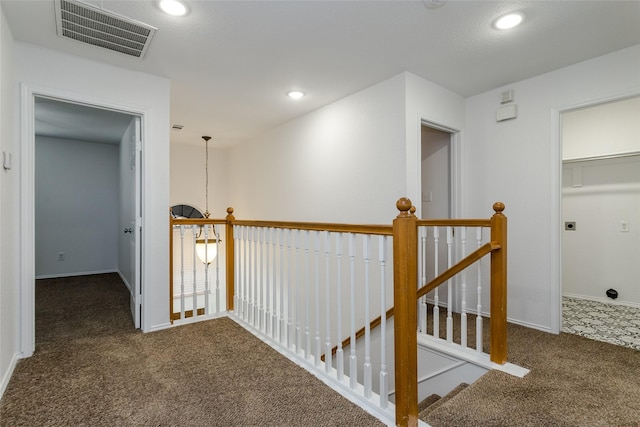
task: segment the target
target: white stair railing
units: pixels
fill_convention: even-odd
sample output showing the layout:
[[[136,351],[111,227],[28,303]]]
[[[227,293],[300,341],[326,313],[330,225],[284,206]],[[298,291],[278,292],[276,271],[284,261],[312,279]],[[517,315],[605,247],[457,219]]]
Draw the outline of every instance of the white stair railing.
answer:
[[[233,313],[237,320],[275,347],[320,376],[328,377],[340,388],[369,403],[373,402],[383,416],[389,418],[393,413],[393,406],[389,401],[392,377],[389,372],[389,361],[386,354],[392,331],[387,328],[384,313],[393,305],[392,272],[386,263],[390,256],[391,227],[380,226],[377,233],[353,232],[269,224],[262,225],[248,224],[234,225],[235,264],[244,267],[236,269],[237,304]],[[370,328],[370,321],[382,314],[380,328]],[[256,307],[264,308],[266,322],[260,314],[254,315]],[[379,269],[372,268],[373,261],[379,263]],[[345,348],[342,340],[351,337]],[[363,326],[362,339],[359,330]]]
[[[458,275],[447,280],[445,287],[436,288],[420,299],[418,307],[418,332],[423,335],[459,345],[464,348],[469,348],[468,338],[469,330],[468,326],[469,314],[476,315],[475,339],[471,344],[477,352],[482,352],[483,328],[483,317],[490,314],[482,312],[482,307],[489,305],[482,301],[489,295],[483,292],[483,282],[487,283],[488,263],[479,260],[474,267],[476,274],[475,278],[476,290],[475,294],[468,295],[469,278],[466,270],[462,270]],[[418,289],[469,254],[467,247],[467,235],[470,231],[475,237],[477,249],[488,242],[488,233],[483,233],[484,226],[471,227],[467,226],[420,225],[418,230],[419,240],[419,278]],[[441,330],[441,321],[444,321],[444,330]],[[459,324],[459,328],[455,328],[454,322]],[[431,311],[431,318],[426,317]],[[459,331],[455,337],[454,331]],[[442,239],[443,234],[446,238]]]
[[[210,227],[217,223],[206,219],[189,219],[171,218],[171,236],[170,271],[171,280],[170,289],[170,305],[171,321],[181,323],[201,320],[226,314],[225,288],[221,286],[221,277],[225,278],[224,263],[225,255],[221,248],[221,240],[225,230],[220,231]],[[210,263],[206,262],[210,249],[205,243],[204,257],[205,261],[201,261],[197,254],[196,239],[203,239],[206,243],[215,242],[217,256]]]

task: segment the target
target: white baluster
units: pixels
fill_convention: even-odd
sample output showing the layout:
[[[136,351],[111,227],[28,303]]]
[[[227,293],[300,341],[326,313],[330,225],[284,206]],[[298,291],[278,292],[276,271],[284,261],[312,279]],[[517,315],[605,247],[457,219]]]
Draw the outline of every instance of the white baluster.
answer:
[[[287,306],[287,347],[291,349],[294,344],[293,339],[294,335],[293,330],[294,326],[292,317],[293,313],[292,304],[293,306],[293,270],[295,262],[293,262],[293,250],[292,246],[294,241],[293,230],[287,228],[286,232],[287,236],[287,242],[288,276],[288,288],[287,297],[288,301]]]
[[[370,259],[369,255],[370,245],[370,235],[363,235],[363,249],[365,281],[364,283],[365,289],[364,288],[365,322],[365,350],[363,370],[364,382],[364,393],[366,398],[370,398],[372,391],[372,372],[371,357],[370,334]]]
[[[476,333],[476,351],[479,352],[483,351],[482,345],[483,341],[483,320],[481,315],[482,311],[482,306],[481,302],[482,294],[482,276],[481,261],[477,261],[477,302]],[[476,231],[476,236],[478,249],[482,244],[482,228],[478,227]]]
[[[386,357],[386,272],[386,254],[387,240],[386,236],[379,236],[379,250],[380,272],[380,292],[381,296],[380,301],[381,322],[380,326],[381,330],[381,351],[380,386],[380,405],[384,410],[388,405],[388,377]]]
[[[248,249],[249,255],[248,264],[249,278],[248,276],[249,284],[249,296],[250,306],[248,315],[248,319],[249,323],[255,325],[256,299],[255,271],[254,266],[254,259],[253,255],[255,251],[255,242],[254,237],[255,231],[255,227],[250,227],[249,230],[248,243],[249,247]]]
[[[204,313],[205,315],[209,314],[209,295],[210,291],[209,274],[209,264],[205,262],[204,267],[204,292],[205,290]],[[205,226],[204,229],[205,249],[205,260],[208,260],[208,246],[209,235],[208,231],[209,227]]]
[[[331,328],[331,310],[330,287],[330,235],[328,231],[325,231],[325,285],[325,302],[326,312],[325,311],[326,322],[325,357],[325,371],[327,374],[331,372],[332,364]]]
[[[466,295],[466,268],[461,273],[461,346],[465,349],[467,346],[467,318]],[[461,227],[461,236],[461,256],[464,257],[466,256],[466,227]]]
[[[453,338],[453,319],[452,315],[453,301],[453,290],[452,288],[453,282],[452,278],[447,281],[447,317],[446,326],[447,330],[446,334],[448,342],[452,342]],[[447,228],[447,268],[451,268],[453,264],[452,243],[453,245],[453,229],[450,225]]]
[[[295,230],[296,236],[296,271],[295,294],[295,300],[296,334],[296,353],[299,353],[302,345],[301,336],[302,328],[301,330],[300,299],[300,295],[301,291],[300,286],[300,277],[299,270],[300,270],[298,262],[300,261],[300,254],[302,242],[301,243],[302,238],[301,236],[302,232],[299,230]]]
[[[351,305],[350,310],[351,330],[350,353],[350,364],[349,368],[350,384],[351,389],[355,389],[357,385],[357,365],[356,342],[355,308],[356,307],[355,300],[356,296],[355,291],[355,234],[351,233],[349,236],[349,246],[350,268],[350,299]]]
[[[193,264],[193,273],[192,296],[192,315],[194,319],[197,315],[197,285],[196,278],[197,280],[196,268],[197,270],[196,255],[197,253],[196,248],[197,232],[198,226],[194,225],[192,227],[193,244],[192,242]]]
[[[342,343],[342,263],[342,233],[338,233],[336,236],[336,273],[337,281],[336,286],[337,292],[336,296],[337,316],[337,334],[338,332],[337,340],[336,361],[337,379],[341,382],[344,374],[344,363]]]
[[[260,305],[260,299],[262,291],[260,284],[260,277],[258,273],[258,249],[260,246],[260,228],[256,227],[253,227],[253,313],[250,314],[253,316],[253,326],[258,329],[260,329],[260,314],[261,310]]]
[[[439,339],[439,291],[437,286],[434,291],[433,323],[433,336]],[[434,228],[434,249],[435,247],[434,256],[434,277],[437,277],[439,273],[439,249],[438,245],[439,239],[439,229],[436,225]]]
[[[180,249],[181,247],[180,259],[181,263],[180,268],[181,279],[180,286],[181,291],[180,292],[180,319],[185,319],[185,281],[184,277],[185,273],[184,268],[184,244],[185,226],[180,224]]]
[[[286,230],[278,229],[278,239],[280,250],[280,257],[279,261],[280,269],[280,295],[279,293],[280,301],[279,307],[280,311],[280,316],[279,339],[281,344],[285,344],[286,332],[285,325],[286,323],[284,309],[285,305],[284,304],[285,274],[284,276],[285,266],[285,255],[284,250],[285,246]]]
[[[243,278],[244,286],[244,298],[243,319],[247,322],[249,322],[250,300],[250,290],[249,257],[248,238],[249,228],[243,225],[243,233],[242,231],[244,256],[243,260],[244,272]]]
[[[421,280],[418,284],[418,289],[427,283],[427,265],[426,261],[427,235],[427,227],[420,227],[419,230],[420,236],[419,259],[419,267]],[[418,332],[423,333],[427,333],[427,310],[426,295],[420,298],[418,306]]]
[[[311,238],[309,230],[304,232],[305,238],[305,285],[305,358],[309,358],[310,352],[311,343],[310,328],[310,321],[309,317],[310,313],[310,300],[311,288],[309,274],[310,274],[309,257],[311,243],[310,240]]]
[[[241,303],[241,287],[239,286],[240,280],[240,256],[239,258],[240,250],[240,244],[238,232],[239,228],[233,225],[232,229],[234,244],[234,269],[235,273],[234,288],[234,312],[236,316],[240,317],[241,308],[239,306]]]
[[[215,296],[216,302],[216,313],[220,313],[220,267],[219,262],[220,256],[218,255],[216,258],[216,298]],[[220,253],[220,237],[216,231],[215,226],[214,227],[214,236],[216,239],[216,254],[221,254]]]
[[[319,231],[314,231],[315,251],[315,267],[314,265],[315,273],[315,348],[315,362],[316,366],[320,366],[321,358],[321,345],[320,322],[320,273],[319,258],[320,236]]]
[[[272,293],[271,284],[271,277],[270,270],[271,266],[270,259],[271,235],[271,228],[265,228],[264,231],[265,235],[264,244],[264,275],[266,288],[265,295],[265,320],[264,331],[266,335],[271,336],[272,332],[271,329],[271,291]]]
[[[279,282],[277,278],[277,251],[278,229],[272,227],[271,231],[272,241],[272,247],[271,249],[273,257],[272,266],[272,307],[271,330],[272,338],[278,342],[278,333],[277,329],[278,325],[278,317],[277,300],[279,285],[283,280],[282,275]]]
[[[263,265],[264,257],[264,228],[260,227],[256,230],[258,231],[257,262],[256,284],[258,288],[259,297],[258,302],[258,319],[256,327],[261,331],[264,331],[264,263]]]

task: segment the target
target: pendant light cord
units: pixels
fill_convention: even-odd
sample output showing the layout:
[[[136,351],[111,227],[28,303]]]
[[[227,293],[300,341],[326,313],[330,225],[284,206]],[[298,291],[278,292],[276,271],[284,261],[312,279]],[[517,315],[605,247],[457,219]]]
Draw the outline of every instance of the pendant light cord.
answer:
[[[209,218],[210,214],[209,210],[208,209],[208,177],[208,141],[212,138],[208,136],[204,136],[202,137],[205,141],[205,174],[206,178],[205,187],[205,210],[206,208],[205,215],[204,213],[205,218]]]

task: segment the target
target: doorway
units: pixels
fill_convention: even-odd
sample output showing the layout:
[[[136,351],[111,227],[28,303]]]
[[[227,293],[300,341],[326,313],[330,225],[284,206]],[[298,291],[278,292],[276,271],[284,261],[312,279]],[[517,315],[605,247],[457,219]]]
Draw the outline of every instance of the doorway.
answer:
[[[141,272],[141,203],[142,197],[141,174],[142,138],[141,131],[144,114],[83,99],[68,99],[61,93],[29,90],[23,93],[24,110],[22,120],[23,140],[22,163],[21,208],[23,220],[20,234],[24,243],[21,255],[22,286],[21,347],[24,357],[30,356],[35,348],[35,277],[51,278],[101,273],[117,273],[129,289],[133,322],[136,328],[141,328],[142,297]]]
[[[608,318],[615,319],[614,305],[640,308],[640,268],[636,262],[640,257],[640,235],[638,217],[640,210],[640,95],[564,111],[560,115],[560,141],[562,149],[561,210],[561,272],[562,330],[568,332],[583,331],[579,334],[596,339],[604,334],[619,334],[613,330],[606,332]],[[603,309],[610,314],[589,320],[586,315],[576,316],[572,313],[584,304],[605,304]],[[575,324],[578,317],[587,321],[583,326]],[[582,310],[597,315],[596,309]]]
[[[423,123],[421,127],[421,218],[426,219],[444,219],[451,218],[452,205],[451,178],[451,147],[453,133],[448,131],[433,127]]]

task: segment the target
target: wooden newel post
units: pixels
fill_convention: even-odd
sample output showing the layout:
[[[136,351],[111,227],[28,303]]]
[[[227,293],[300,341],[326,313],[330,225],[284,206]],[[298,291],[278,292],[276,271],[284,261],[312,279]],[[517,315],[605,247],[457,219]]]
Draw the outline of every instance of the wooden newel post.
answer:
[[[417,283],[417,250],[418,246],[417,229],[417,219],[413,213],[411,202],[408,198],[400,198],[396,205],[400,213],[393,222],[394,295],[394,337],[396,400],[396,426],[417,426],[418,422],[417,389],[417,303],[416,291]]]
[[[232,207],[228,207],[227,212],[225,230],[226,256],[226,281],[227,311],[234,311],[234,293],[235,271],[235,257],[233,229],[233,222],[236,218],[232,215],[234,211]]]
[[[173,268],[173,250],[174,252],[173,243],[173,217],[172,208],[169,208],[169,308],[170,312],[169,315],[170,321],[173,325],[173,307],[174,303],[173,294],[173,285],[174,287],[173,278],[174,273]]]
[[[491,298],[490,337],[490,361],[503,365],[507,360],[507,219],[503,212],[505,208],[504,204],[500,202],[496,202],[493,206],[495,213],[491,219],[491,241],[497,242],[501,248],[491,253]]]

